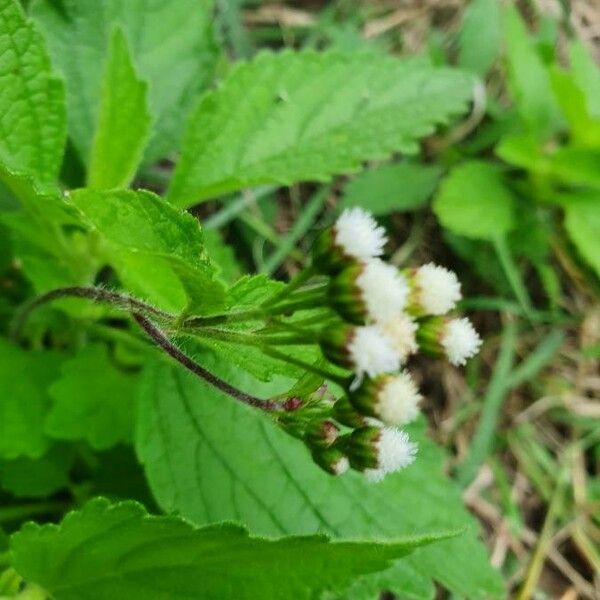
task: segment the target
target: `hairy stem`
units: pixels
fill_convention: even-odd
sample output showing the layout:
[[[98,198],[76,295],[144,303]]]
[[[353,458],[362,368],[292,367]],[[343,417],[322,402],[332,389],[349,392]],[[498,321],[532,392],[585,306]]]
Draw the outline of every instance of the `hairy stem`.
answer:
[[[313,266],[309,266],[301,271],[287,284],[285,288],[268,298],[262,305],[264,307],[270,307],[280,302],[316,274],[316,270]]]
[[[157,345],[175,360],[197,376],[226,394],[243,403],[267,411],[281,411],[286,410],[285,403],[268,400],[264,400],[246,393],[229,384],[200,365],[174,345],[159,328],[143,315],[138,313],[134,313],[133,317],[140,326]]]
[[[10,334],[13,339],[18,339],[30,315],[37,309],[43,305],[59,299],[70,298],[82,298],[97,302],[107,303],[124,310],[137,312],[165,320],[174,320],[175,316],[152,306],[131,296],[97,287],[72,286],[70,287],[58,288],[34,298],[25,304],[17,314],[10,329]]]

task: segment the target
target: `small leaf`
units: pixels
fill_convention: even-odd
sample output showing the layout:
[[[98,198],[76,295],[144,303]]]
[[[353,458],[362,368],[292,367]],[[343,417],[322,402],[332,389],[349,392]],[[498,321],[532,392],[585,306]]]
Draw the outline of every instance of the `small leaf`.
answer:
[[[231,524],[220,524],[198,529],[180,518],[149,516],[141,505],[134,502],[124,502],[110,506],[106,500],[96,499],[85,505],[82,510],[69,513],[59,526],[26,524],[10,541],[15,570],[28,581],[41,586],[57,600],[140,598],[147,600],[203,600],[211,598],[222,600],[279,600],[315,598],[323,590],[343,590],[358,575],[380,571],[418,547],[447,536],[436,535],[404,538],[387,543],[365,542],[333,542],[324,536],[289,537],[273,540],[251,537],[244,528]]]
[[[570,55],[571,71],[575,82],[585,95],[587,107],[587,112],[596,119],[600,119],[600,69],[589,51],[581,41],[577,40],[571,43],[570,48]]]
[[[289,184],[305,180],[326,181],[334,174],[359,170],[362,160],[386,158],[394,152],[416,152],[420,138],[434,131],[436,125],[446,123],[464,111],[472,90],[472,79],[461,72],[401,61],[381,55],[361,53],[318,52],[308,50],[301,52],[262,53],[250,62],[237,65],[218,89],[205,95],[189,120],[182,151],[168,194],[169,200],[181,206],[189,206],[200,201],[248,186],[269,183]]]
[[[13,169],[26,171],[39,182],[48,183],[56,179],[61,164],[66,134],[66,123],[63,86],[52,70],[42,37],[31,22],[27,20],[19,3],[15,0],[1,0],[0,5],[0,78],[2,82],[2,92],[0,96],[0,113],[2,117],[2,126],[0,130],[0,160]]]
[[[442,173],[441,167],[424,165],[410,162],[404,162],[397,164],[383,165],[359,174],[349,182],[344,191],[344,195],[339,207],[341,209],[356,206],[364,207],[375,215],[385,215],[396,211],[400,212],[413,210],[422,206],[426,203],[435,189]]]
[[[94,450],[103,450],[122,442],[130,441],[133,427],[134,402],[137,388],[137,377],[120,371],[111,361],[105,345],[88,345],[73,358],[63,363],[61,368],[62,376],[50,386],[49,393],[54,403],[46,418],[45,428],[48,435],[61,440],[86,440]]]
[[[44,432],[44,422],[50,402],[47,389],[51,382],[56,378],[60,359],[58,354],[50,352],[25,352],[0,337],[0,458],[11,460],[23,456],[33,458],[40,458],[50,446],[50,441]]]
[[[188,214],[177,209],[151,192],[118,190],[106,192],[87,190],[78,190],[71,195],[71,201],[81,212],[91,227],[101,236],[105,243],[107,258],[116,268],[129,289],[155,302],[162,301],[166,308],[179,311],[185,307],[183,290],[187,296],[189,308],[198,311],[207,311],[222,306],[225,296],[224,286],[214,279],[215,272],[204,251],[202,235],[198,221]],[[161,296],[153,295],[158,290]]]
[[[133,178],[139,165],[150,130],[151,120],[147,104],[147,84],[140,80],[132,60],[127,41],[121,29],[115,28],[112,34],[107,62],[103,79],[98,120],[92,146],[88,178],[88,185],[93,188],[106,189],[128,186]]]
[[[324,473],[314,465],[303,445],[283,432],[268,415],[237,402],[171,364],[158,360],[147,365],[140,390],[136,448],[157,501],[166,512],[176,512],[198,524],[232,519],[242,523],[255,535],[277,535],[324,533],[340,539],[364,539],[391,540],[416,531],[470,528],[464,535],[419,550],[418,556],[406,558],[411,567],[424,576],[441,582],[458,596],[483,599],[503,597],[501,580],[486,560],[484,547],[476,540],[476,524],[463,507],[459,490],[442,473],[443,455],[423,434],[422,427],[413,427],[409,434],[419,442],[419,455],[414,464],[377,485],[371,484],[356,471],[337,478]],[[288,380],[265,384],[244,376],[224,360],[203,365],[230,383],[261,397],[269,397],[290,388]],[[398,574],[392,591],[400,592],[413,586]]]
[[[455,233],[477,239],[491,240],[510,231],[514,225],[514,209],[515,199],[505,184],[501,171],[491,164],[478,161],[469,161],[453,169],[441,185],[433,206],[435,212],[442,225]]]

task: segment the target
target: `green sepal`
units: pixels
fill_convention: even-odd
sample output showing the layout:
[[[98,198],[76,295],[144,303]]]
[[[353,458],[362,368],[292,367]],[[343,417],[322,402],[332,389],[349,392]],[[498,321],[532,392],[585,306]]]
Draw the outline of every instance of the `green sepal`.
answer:
[[[334,364],[350,369],[352,369],[353,365],[348,348],[354,334],[354,326],[344,324],[325,328],[321,333],[319,337],[319,341],[321,349],[325,357]]]
[[[332,308],[338,312],[346,321],[358,325],[364,325],[368,316],[367,307],[357,281],[364,268],[363,264],[356,262],[341,271],[338,275],[331,280],[327,288],[329,302]]]
[[[351,428],[362,427],[366,425],[366,420],[364,416],[356,411],[346,396],[341,399],[337,400],[332,409],[331,415],[335,420],[344,425]]]
[[[377,427],[368,426],[353,430],[345,444],[345,448],[352,467],[357,470],[362,471],[366,469],[374,469],[378,468],[379,464],[377,445],[381,435],[382,429]]]
[[[338,448],[330,447],[328,448],[317,448],[312,451],[311,455],[315,463],[326,472],[332,475],[341,475],[344,471],[341,465],[348,460],[344,453]]]
[[[426,354],[434,358],[441,358],[444,354],[444,350],[440,340],[445,326],[445,318],[436,316],[434,317],[428,317],[420,320],[418,329],[416,335],[417,342],[421,351]]]

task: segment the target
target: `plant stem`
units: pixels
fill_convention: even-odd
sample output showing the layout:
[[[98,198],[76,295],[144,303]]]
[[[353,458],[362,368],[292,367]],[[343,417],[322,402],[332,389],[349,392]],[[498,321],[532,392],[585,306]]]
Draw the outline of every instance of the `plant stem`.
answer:
[[[287,284],[285,288],[273,295],[264,302],[263,302],[262,307],[270,307],[280,302],[306,282],[317,273],[315,266],[311,265],[301,271]]]
[[[196,335],[208,337],[228,342],[254,346],[263,349],[265,345],[304,345],[311,344],[315,342],[314,336],[310,336],[305,333],[288,336],[283,336],[277,337],[274,335],[267,336],[255,333],[251,334],[210,328],[204,328],[196,332]]]
[[[159,328],[144,316],[138,313],[134,313],[133,317],[140,326],[158,346],[174,359],[197,376],[226,394],[243,403],[267,411],[280,411],[287,410],[283,403],[261,399],[246,393],[229,384],[200,365],[174,345]]]
[[[44,304],[60,299],[69,298],[82,298],[97,302],[102,302],[110,304],[124,310],[137,312],[165,320],[174,320],[175,316],[152,306],[131,296],[97,287],[73,286],[69,287],[58,288],[34,298],[23,306],[17,314],[10,329],[10,335],[14,340],[19,338],[25,324],[32,313]]]
[[[47,502],[33,503],[23,504],[15,506],[8,506],[0,508],[0,523],[4,523],[14,521],[19,521],[35,515],[61,513],[65,511],[69,505],[62,501],[49,501]]]

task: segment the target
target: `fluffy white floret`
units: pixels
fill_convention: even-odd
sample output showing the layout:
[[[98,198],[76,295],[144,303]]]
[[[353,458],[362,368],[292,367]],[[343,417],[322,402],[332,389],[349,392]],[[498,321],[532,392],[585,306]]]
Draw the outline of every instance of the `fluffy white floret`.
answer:
[[[406,304],[409,291],[408,283],[403,275],[393,266],[386,263],[379,259],[374,259],[364,262],[360,275],[356,278],[356,283],[361,291],[369,316],[377,322],[384,322],[391,319],[402,311]]]
[[[350,467],[350,463],[348,458],[344,456],[336,461],[332,466],[333,473],[336,475],[341,475],[347,472]]]
[[[422,266],[416,271],[415,279],[418,301],[424,313],[431,315],[441,315],[445,314],[452,309],[461,298],[461,285],[455,273],[441,266],[436,265],[432,262]]]
[[[418,344],[416,339],[417,323],[405,313],[398,313],[393,318],[386,321],[382,326],[384,331],[390,338],[399,356],[401,362],[405,362],[408,356],[417,352],[418,348]]]
[[[378,391],[376,407],[375,408],[381,420],[388,425],[401,425],[406,424],[414,420],[419,415],[419,403],[423,399],[412,377],[407,372],[401,372],[400,374],[389,377]]]
[[[448,359],[453,365],[464,365],[467,359],[478,353],[482,340],[471,323],[467,318],[459,318],[457,319],[452,319],[447,322],[441,339],[441,343]]]
[[[356,327],[348,348],[355,372],[360,379],[365,374],[373,378],[380,374],[394,372],[399,369],[400,363],[398,355],[389,337],[376,325]]]
[[[335,243],[342,248],[346,255],[359,259],[365,260],[382,255],[387,239],[383,227],[379,226],[370,213],[358,207],[344,210],[335,223]]]
[[[366,469],[365,476],[371,481],[376,482],[380,481],[388,474],[404,468],[414,462],[417,450],[417,445],[411,442],[408,435],[403,431],[393,428],[387,427],[382,429],[382,432],[377,444],[378,461],[379,465],[377,469]]]

